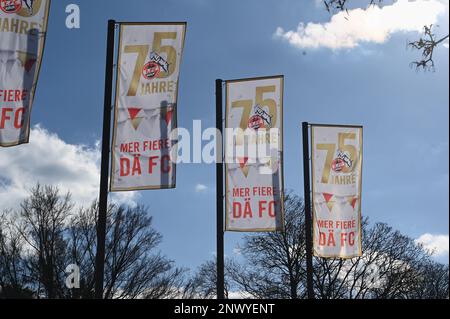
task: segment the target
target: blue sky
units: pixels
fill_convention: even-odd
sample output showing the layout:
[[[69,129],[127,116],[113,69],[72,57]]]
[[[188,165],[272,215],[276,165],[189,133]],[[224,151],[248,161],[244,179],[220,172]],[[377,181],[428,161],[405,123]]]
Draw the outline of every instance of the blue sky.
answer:
[[[408,64],[419,57],[419,52],[405,48],[407,41],[417,39],[419,35],[415,31],[402,32],[401,23],[408,24],[407,18],[399,17],[399,22],[382,42],[360,42],[353,48],[331,48],[318,44],[317,48],[295,44],[274,35],[278,27],[295,31],[299,22],[327,23],[332,16],[317,1],[277,0],[218,1],[196,0],[175,1],[115,0],[59,0],[52,3],[45,53],[32,116],[32,125],[40,124],[35,140],[31,137],[30,144],[4,154],[12,156],[13,152],[32,153],[39,139],[46,148],[45,135],[57,134],[62,151],[87,153],[88,159],[76,154],[69,160],[85,162],[89,169],[81,165],[79,171],[89,175],[89,187],[95,187],[96,170],[88,160],[98,161],[94,146],[101,136],[107,19],[113,18],[118,21],[187,21],[186,41],[180,77],[178,124],[191,130],[193,120],[201,119],[203,127],[215,126],[214,80],[280,74],[285,76],[284,104],[285,164],[285,187],[302,195],[301,121],[364,125],[363,193],[362,213],[373,221],[386,222],[414,239],[424,234],[443,235],[447,251],[438,260],[448,261],[449,205],[449,142],[448,45],[439,47],[435,53],[436,72],[415,72]],[[149,206],[156,228],[165,236],[160,249],[181,266],[194,267],[212,257],[215,250],[215,166],[204,164],[182,164],[177,167],[177,188],[173,190],[144,191],[131,198]],[[65,8],[69,3],[79,4],[81,11],[81,29],[67,29]],[[63,163],[61,171],[49,169],[47,173],[30,173],[27,187],[38,181],[51,181],[48,175],[54,175],[54,180],[67,179]],[[438,16],[436,33],[444,35],[448,30],[448,1],[433,0],[446,5],[446,11]],[[231,256],[242,235],[226,232],[226,254]],[[4,185],[15,185],[14,191],[20,188],[13,175],[0,172],[0,176],[10,181]],[[30,166],[45,168],[44,158],[37,158]],[[8,196],[8,188],[0,183],[0,196]],[[85,189],[83,177],[77,177],[80,184],[73,188]],[[64,143],[74,146],[65,149]]]

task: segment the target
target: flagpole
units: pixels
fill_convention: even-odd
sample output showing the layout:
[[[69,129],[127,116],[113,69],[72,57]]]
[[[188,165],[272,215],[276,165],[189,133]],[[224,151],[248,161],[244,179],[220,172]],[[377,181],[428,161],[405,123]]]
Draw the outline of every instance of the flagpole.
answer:
[[[216,79],[215,96],[216,94],[216,130],[219,136],[217,136],[216,159],[216,226],[217,240],[216,239],[217,248],[217,299],[225,299],[224,286],[224,240],[223,203],[223,157],[222,159],[223,151],[223,143],[222,104],[223,100],[222,95],[222,85],[223,81],[220,79]]]
[[[103,287],[104,275],[105,253],[106,229],[107,212],[109,163],[110,145],[110,135],[111,117],[112,99],[114,51],[115,23],[116,24],[114,20],[108,20],[107,48],[106,57],[105,85],[104,92],[104,107],[103,120],[102,143],[101,169],[99,202],[97,232],[97,246],[95,266],[95,299],[103,299]]]
[[[309,122],[303,122],[302,125],[303,151],[303,159],[304,181],[304,191],[305,213],[305,223],[306,245],[306,259],[307,281],[307,295],[308,299],[315,299],[314,293],[313,282],[313,270],[312,253],[313,249],[312,236],[312,217],[311,213],[310,182],[310,170],[309,159],[310,155],[309,148]]]

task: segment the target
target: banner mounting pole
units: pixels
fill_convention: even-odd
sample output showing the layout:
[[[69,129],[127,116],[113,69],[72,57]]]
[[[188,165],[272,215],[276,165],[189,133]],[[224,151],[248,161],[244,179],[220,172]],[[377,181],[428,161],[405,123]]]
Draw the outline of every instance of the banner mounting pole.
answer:
[[[307,281],[307,295],[308,299],[315,299],[314,293],[313,282],[313,270],[312,253],[313,249],[312,236],[312,217],[311,213],[310,178],[310,170],[309,159],[310,155],[309,148],[309,122],[303,122],[302,125],[303,153],[304,186],[305,218],[306,249],[306,259]]]
[[[222,120],[223,116],[223,111],[222,83],[223,83],[222,79],[216,79],[215,85],[216,107],[216,131],[220,136],[217,137],[216,157],[216,213],[216,219],[217,225],[216,232],[217,238],[216,242],[217,246],[216,248],[217,252],[217,299],[225,299],[224,286],[224,223],[223,219],[224,215],[223,195],[224,197],[223,182],[223,124]]]
[[[106,224],[108,204],[108,187],[109,165],[110,143],[112,95],[114,59],[115,25],[115,20],[108,20],[107,48],[106,61],[104,100],[103,127],[102,136],[102,151],[101,160],[100,187],[97,232],[97,246],[95,266],[95,299],[103,299],[103,286],[104,276],[105,254],[106,228]]]

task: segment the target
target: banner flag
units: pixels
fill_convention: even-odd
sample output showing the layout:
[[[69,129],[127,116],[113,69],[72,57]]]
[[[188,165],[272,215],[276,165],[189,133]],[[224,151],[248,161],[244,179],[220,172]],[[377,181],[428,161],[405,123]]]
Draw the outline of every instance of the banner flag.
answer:
[[[50,0],[0,0],[0,146],[7,147],[22,144],[29,142],[31,111],[36,89],[43,53],[47,28]]]
[[[186,23],[122,23],[120,27],[115,109],[113,136],[111,173],[110,187],[112,191],[119,191],[174,188],[176,183],[176,167],[170,156],[172,148],[178,141],[170,139],[170,132],[177,128],[177,99],[179,72],[185,36]]]
[[[314,254],[321,257],[340,258],[349,258],[361,256],[361,188],[362,166],[362,137],[363,129],[359,126],[341,126],[311,125],[312,165],[312,190]]]
[[[225,191],[226,231],[283,231],[284,218],[283,153],[283,76],[266,77],[226,81],[225,167],[226,187]]]

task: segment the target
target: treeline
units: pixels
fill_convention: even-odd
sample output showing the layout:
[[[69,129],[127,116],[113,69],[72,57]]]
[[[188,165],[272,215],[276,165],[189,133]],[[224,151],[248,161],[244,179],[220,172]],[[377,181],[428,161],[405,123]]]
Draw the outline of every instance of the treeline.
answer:
[[[69,194],[61,194],[56,187],[38,185],[31,189],[30,194],[20,205],[19,209],[0,212],[0,298],[94,298],[94,272],[96,245],[96,224],[98,209],[97,203],[92,203],[90,207],[76,209]],[[363,256],[346,260],[314,258],[314,290],[317,298],[449,298],[449,266],[435,262],[422,246],[383,223],[369,225],[367,218],[363,224]],[[110,205],[108,212],[104,292],[104,298],[214,298],[216,293],[216,268],[214,260],[206,262],[194,271],[178,267],[157,249],[163,237],[152,227],[152,218],[147,208],[143,206],[130,207]],[[304,209],[302,200],[293,193],[286,195],[285,233],[257,233],[245,236],[240,251],[241,257],[226,260],[226,295],[247,298],[306,298],[306,279]],[[79,267],[79,288],[70,288],[77,278],[69,264]]]
[[[449,267],[434,261],[423,246],[384,223],[369,224],[368,219],[364,219],[362,226],[362,240],[363,256],[350,259],[341,259],[335,258],[327,259],[314,257],[313,262],[314,293],[316,298],[323,299],[449,299]],[[304,219],[304,208],[302,200],[294,194],[290,193],[285,197],[285,233],[259,233],[245,236],[240,251],[244,261],[239,263],[232,259],[226,260],[226,293],[237,292],[244,298],[263,298],[286,299],[306,298],[306,249]],[[201,289],[201,298],[214,298],[215,272],[215,261],[210,261],[203,264],[197,272],[197,280],[202,282]]]
[[[29,197],[22,202],[18,210],[3,212],[0,218],[0,298],[94,298],[94,277],[96,246],[96,225],[99,206],[95,202],[89,208],[82,208],[76,211],[69,194],[61,195],[56,187],[38,185],[32,189]],[[152,227],[152,218],[144,206],[128,207],[110,205],[108,211],[105,263],[104,298],[167,298],[180,295],[176,288],[184,282],[185,270],[176,268],[173,262],[159,252],[157,248],[163,237]],[[78,289],[68,289],[66,282],[68,275],[66,269],[68,265],[77,265],[79,269],[80,284]]]

